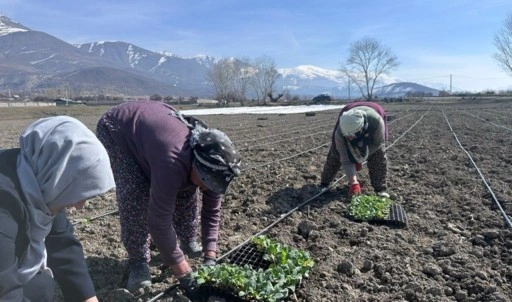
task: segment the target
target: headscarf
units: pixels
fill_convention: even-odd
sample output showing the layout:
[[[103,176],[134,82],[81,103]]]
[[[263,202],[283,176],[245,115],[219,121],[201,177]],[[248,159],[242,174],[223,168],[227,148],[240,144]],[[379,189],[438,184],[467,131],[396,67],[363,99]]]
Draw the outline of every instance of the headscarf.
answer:
[[[224,194],[234,177],[240,175],[240,171],[241,159],[240,155],[236,150],[233,143],[225,133],[217,129],[209,128],[206,123],[192,116],[184,116],[181,112],[177,111],[171,114],[180,119],[191,131],[191,135],[189,141],[194,153],[194,165],[204,185],[210,190],[219,194]]]
[[[17,173],[26,202],[26,206],[29,214],[29,228],[27,232],[29,239],[29,247],[20,261],[19,272],[20,281],[25,284],[42,268],[46,267],[46,253],[44,241],[51,229],[54,216],[50,213],[49,206],[69,206],[81,201],[104,193],[113,188],[115,184],[108,155],[105,149],[93,132],[77,119],[66,116],[58,116],[39,119],[30,125],[21,135],[19,139],[20,149],[17,165]]]
[[[240,175],[240,170],[241,158],[239,154],[236,150],[233,144],[226,134],[219,130],[210,128],[206,129],[200,126],[196,126],[192,131],[190,139],[190,143],[193,149],[194,155],[194,164],[203,183],[211,190],[219,194],[224,194],[234,177]]]
[[[353,135],[358,132],[364,127],[366,118],[366,113],[363,111],[355,108],[347,111],[342,114],[339,118],[339,128],[343,136]]]

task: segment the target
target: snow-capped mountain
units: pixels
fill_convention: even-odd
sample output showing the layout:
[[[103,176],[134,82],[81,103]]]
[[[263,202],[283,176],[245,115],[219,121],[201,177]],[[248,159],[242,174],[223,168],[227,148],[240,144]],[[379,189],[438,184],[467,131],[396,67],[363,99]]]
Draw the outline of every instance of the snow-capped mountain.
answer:
[[[294,68],[284,69],[277,69],[282,77],[278,80],[277,84],[285,90],[293,94],[312,96],[324,93],[332,96],[336,98],[344,98],[349,96],[349,83],[345,76],[339,71],[329,70],[309,65],[302,65]],[[390,88],[401,81],[386,75],[381,75],[378,80],[375,91],[377,96],[392,97],[403,96],[405,93],[419,89],[421,85],[406,89],[407,84],[401,85],[402,89],[395,89]],[[358,89],[353,83],[350,88],[352,96],[360,94]]]
[[[409,82],[398,82],[400,83],[395,83],[376,88],[374,91],[374,95],[380,98],[389,97],[398,97],[408,95],[416,95],[418,96],[422,95],[439,96],[439,90],[427,87],[423,85],[418,84]]]
[[[19,23],[18,23],[0,15],[0,36],[5,35],[16,32],[25,32],[30,30],[30,29],[26,27]]]
[[[157,53],[123,41],[103,42],[95,42],[77,45],[72,45],[46,33],[33,30],[4,16],[0,16],[0,93],[7,90],[16,91],[39,91],[51,88],[62,88],[71,89],[77,93],[112,93],[128,95],[155,94],[178,96],[212,97],[215,91],[207,79],[207,72],[217,58],[204,55],[193,58],[183,58],[175,54],[167,52]],[[294,68],[278,69],[281,76],[275,86],[277,92],[288,92],[293,95],[310,97],[326,92],[337,98],[348,96],[348,85],[340,72],[307,65],[303,65]],[[395,79],[383,77],[381,85],[396,83]],[[352,96],[355,97],[356,89],[352,87]]]
[[[211,89],[206,81],[206,74],[215,59],[207,56],[187,59],[179,57],[173,54],[162,53],[158,53],[150,51],[126,42],[116,41],[118,42],[99,42],[75,45],[85,55],[90,55],[104,59],[124,68],[128,68],[132,71],[173,86],[174,87],[179,87],[183,90],[193,92],[200,86],[204,86],[199,90]]]

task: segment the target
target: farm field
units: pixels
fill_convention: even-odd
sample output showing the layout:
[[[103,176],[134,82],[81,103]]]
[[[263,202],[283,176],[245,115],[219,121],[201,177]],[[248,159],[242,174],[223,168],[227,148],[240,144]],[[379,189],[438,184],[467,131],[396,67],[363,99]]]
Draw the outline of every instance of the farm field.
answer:
[[[402,205],[408,215],[408,227],[400,228],[385,225],[354,222],[346,217],[349,203],[345,181],[341,170],[330,190],[323,192],[318,187],[319,179],[328,150],[338,111],[321,111],[310,117],[304,114],[212,115],[198,116],[211,126],[226,132],[243,156],[241,177],[235,179],[224,199],[218,256],[227,254],[254,235],[264,231],[270,238],[310,253],[316,264],[289,301],[512,301],[512,235],[510,223],[512,212],[512,100],[453,100],[382,104],[388,115],[389,139],[387,146],[389,191],[396,202]],[[76,235],[81,239],[100,301],[187,301],[178,291],[161,294],[176,281],[170,274],[160,269],[159,254],[154,250],[151,266],[154,285],[133,295],[122,289],[126,278],[126,254],[121,241],[114,193],[89,201],[83,210],[69,210],[70,219],[74,222]],[[17,136],[22,129],[37,118],[57,114],[66,114],[76,117],[93,130],[99,117],[108,107],[0,108],[0,147],[5,148],[17,146]],[[367,170],[365,166],[359,174],[365,192],[371,194]],[[298,229],[305,225],[312,230],[307,237]]]

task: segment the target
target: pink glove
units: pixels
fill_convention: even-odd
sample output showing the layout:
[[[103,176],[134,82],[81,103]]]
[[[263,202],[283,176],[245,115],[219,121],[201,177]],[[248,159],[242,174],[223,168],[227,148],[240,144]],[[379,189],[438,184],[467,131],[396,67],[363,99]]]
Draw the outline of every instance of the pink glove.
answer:
[[[348,194],[350,198],[351,197],[355,195],[360,195],[361,193],[361,188],[359,183],[354,183],[350,185],[350,186]]]

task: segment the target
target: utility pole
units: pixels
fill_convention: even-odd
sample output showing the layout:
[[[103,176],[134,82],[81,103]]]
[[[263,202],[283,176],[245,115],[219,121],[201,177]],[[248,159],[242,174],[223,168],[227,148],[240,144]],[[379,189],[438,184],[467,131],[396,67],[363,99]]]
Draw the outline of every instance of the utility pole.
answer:
[[[450,74],[450,96],[452,93],[452,74]]]
[[[348,77],[348,101],[350,101],[351,94],[350,96],[351,93],[350,88],[351,87],[350,84],[351,86],[350,81],[350,77]]]

